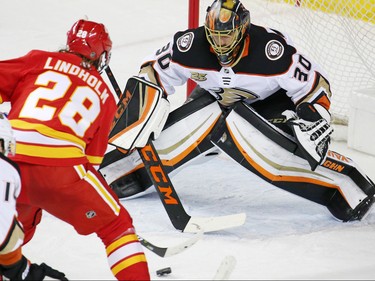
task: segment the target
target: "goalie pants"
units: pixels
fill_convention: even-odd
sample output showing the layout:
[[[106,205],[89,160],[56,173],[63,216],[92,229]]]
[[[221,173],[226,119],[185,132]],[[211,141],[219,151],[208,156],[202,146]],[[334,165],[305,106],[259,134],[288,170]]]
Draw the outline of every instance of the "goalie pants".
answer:
[[[98,172],[89,164],[70,167],[56,167],[42,166],[18,162],[22,177],[22,190],[17,203],[17,208],[19,219],[23,225],[25,233],[24,243],[28,242],[34,234],[36,227],[41,220],[43,210],[72,225],[79,234],[84,235],[96,233],[105,245],[109,263],[114,276],[120,280],[150,280],[146,259],[141,245],[135,233],[131,217],[104,180]]]

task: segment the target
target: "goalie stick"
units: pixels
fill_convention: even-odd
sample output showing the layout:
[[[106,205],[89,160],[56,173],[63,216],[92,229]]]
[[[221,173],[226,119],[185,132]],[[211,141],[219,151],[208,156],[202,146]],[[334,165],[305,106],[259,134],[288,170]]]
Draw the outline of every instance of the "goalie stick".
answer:
[[[201,231],[207,232],[216,231],[243,225],[247,215],[243,213],[217,217],[191,217],[185,210],[169,177],[151,139],[149,139],[146,145],[142,148],[137,148],[146,170],[155,188],[174,227],[178,230],[185,232],[195,233]],[[124,99],[127,99],[121,102],[121,100],[123,93],[121,92],[117,82],[109,66],[106,69],[107,75],[120,100],[123,112],[131,99],[128,95],[133,95],[133,93],[127,93]],[[127,83],[132,82],[142,83],[157,90],[161,90],[156,85],[137,77],[130,77]]]

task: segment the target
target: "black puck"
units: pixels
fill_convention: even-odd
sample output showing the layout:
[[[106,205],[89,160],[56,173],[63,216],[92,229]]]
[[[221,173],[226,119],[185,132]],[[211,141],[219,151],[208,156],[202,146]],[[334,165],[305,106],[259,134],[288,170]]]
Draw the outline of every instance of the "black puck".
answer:
[[[156,271],[157,276],[162,276],[168,274],[170,274],[172,272],[170,267],[165,267],[167,268],[163,268]]]

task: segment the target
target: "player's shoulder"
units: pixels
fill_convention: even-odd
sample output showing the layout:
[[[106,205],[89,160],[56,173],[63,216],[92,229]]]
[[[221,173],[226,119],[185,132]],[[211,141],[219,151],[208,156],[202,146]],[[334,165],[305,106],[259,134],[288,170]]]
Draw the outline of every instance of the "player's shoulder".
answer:
[[[210,46],[207,40],[205,30],[203,25],[199,27],[194,29],[188,29],[183,31],[179,31],[175,33],[174,37],[173,48],[173,53],[172,60],[184,66],[190,67],[201,68],[215,68],[219,67],[216,57],[214,53],[210,52]]]
[[[34,50],[30,50],[26,55],[26,56],[34,58],[37,57],[47,57],[53,55],[58,52],[44,51],[46,50],[32,49]]]
[[[175,44],[179,46],[179,50],[183,52],[185,52],[197,42],[201,41],[205,41],[205,33],[204,26],[201,26],[197,28],[188,29],[180,31],[178,31],[174,34],[174,38]]]
[[[248,45],[247,56],[243,57],[237,65],[238,71],[245,69],[250,73],[253,73],[265,75],[277,75],[286,72],[289,68],[293,61],[292,57],[297,51],[286,35],[274,29],[255,25],[251,25],[249,32],[250,41]]]
[[[262,38],[265,40],[271,39],[280,40],[283,44],[287,44],[286,40],[289,36],[286,33],[271,27],[263,26],[252,24],[249,31],[252,37],[256,37],[258,39]]]
[[[0,169],[7,172],[4,174],[16,174],[20,175],[20,170],[18,164],[13,161],[9,158],[0,153]]]
[[[34,49],[30,51],[24,56],[24,58],[25,62],[28,69],[32,69],[39,68],[44,65],[45,65],[48,58],[54,57],[58,56],[58,52],[45,51],[43,50]]]
[[[294,46],[289,35],[280,31],[276,29],[262,26],[255,25],[251,25],[249,32],[252,47],[256,48],[265,49],[272,49],[271,46],[279,46],[281,51],[282,50],[288,49],[295,50]]]
[[[50,58],[54,58],[71,62],[79,65],[82,59],[78,56],[75,54],[63,51],[51,51],[39,50],[36,49],[29,51],[26,56],[27,56],[34,60],[39,60],[44,62],[44,60]]]

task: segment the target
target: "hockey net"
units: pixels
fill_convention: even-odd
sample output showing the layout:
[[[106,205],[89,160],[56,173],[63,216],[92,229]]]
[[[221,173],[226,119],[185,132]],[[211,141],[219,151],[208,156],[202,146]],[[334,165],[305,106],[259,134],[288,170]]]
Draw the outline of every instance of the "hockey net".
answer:
[[[332,107],[333,123],[347,125],[348,121],[350,96],[353,91],[375,87],[375,0],[241,0],[246,8],[250,11],[252,23],[274,28],[286,33],[291,37],[298,49],[322,66],[328,74],[333,94]],[[203,25],[207,7],[214,1],[199,0],[199,23]]]

